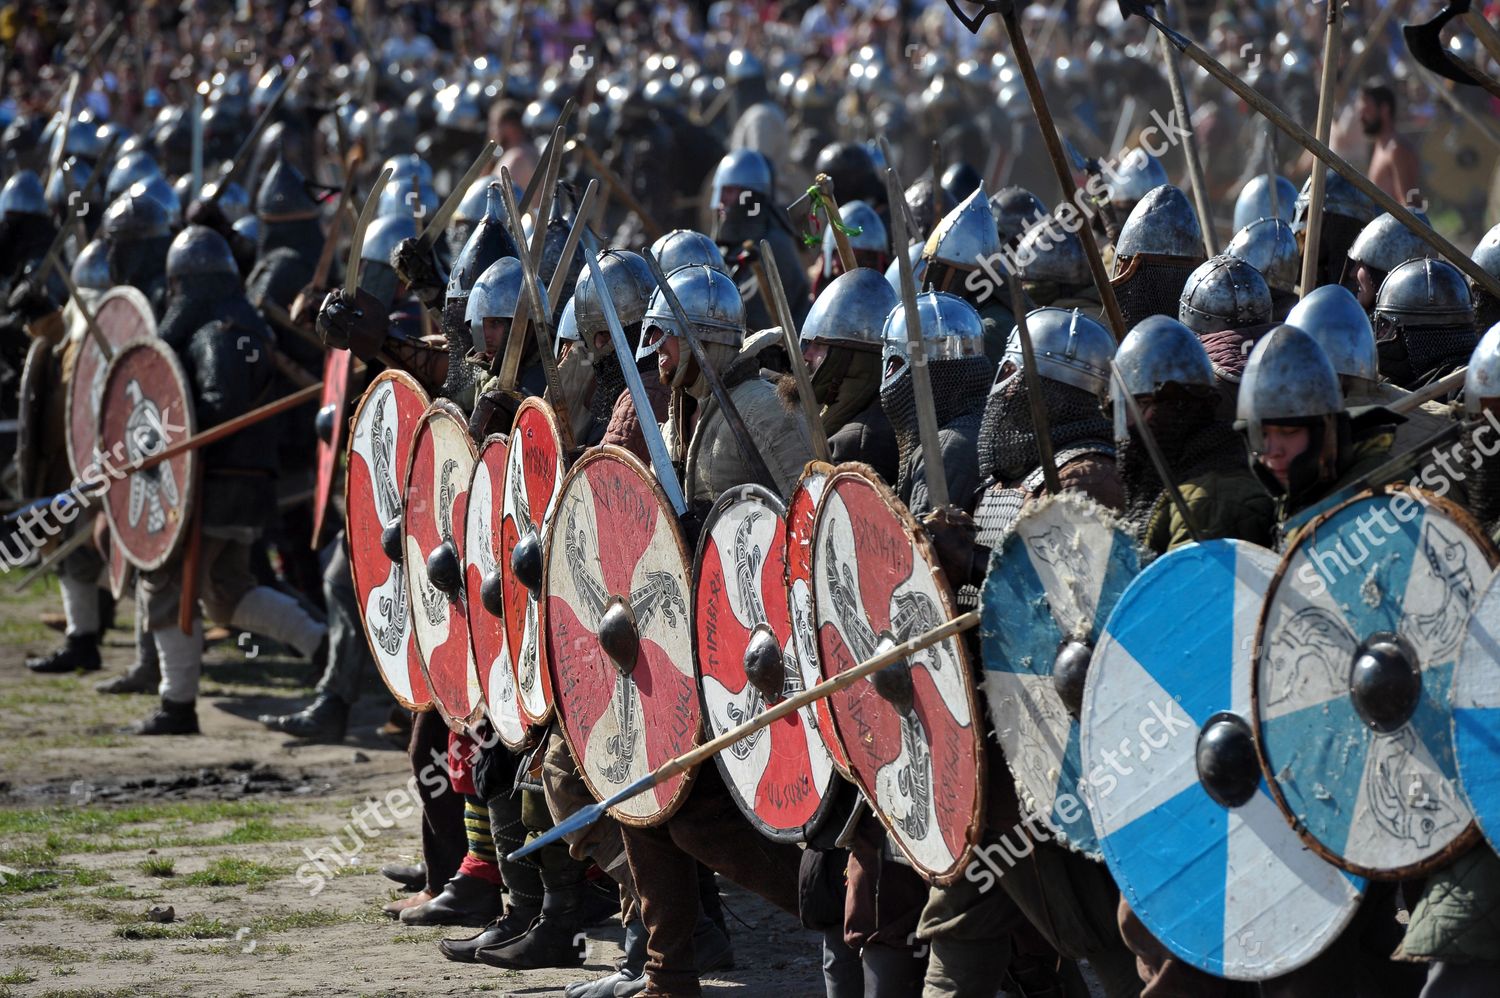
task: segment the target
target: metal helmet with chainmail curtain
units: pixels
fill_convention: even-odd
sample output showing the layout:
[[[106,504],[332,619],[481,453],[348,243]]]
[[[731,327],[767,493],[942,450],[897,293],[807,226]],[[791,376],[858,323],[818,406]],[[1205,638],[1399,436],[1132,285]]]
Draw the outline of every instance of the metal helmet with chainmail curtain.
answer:
[[[1127,327],[1153,315],[1176,316],[1183,288],[1189,276],[1205,259],[1202,230],[1195,211],[1182,191],[1169,184],[1163,184],[1148,192],[1134,207],[1125,221],[1116,244],[1115,274],[1111,282]]]
[[[1477,342],[1473,305],[1467,282],[1457,268],[1444,261],[1423,258],[1405,261],[1389,274],[1379,289],[1374,315],[1374,325],[1382,375],[1399,386],[1412,391],[1464,363]]]

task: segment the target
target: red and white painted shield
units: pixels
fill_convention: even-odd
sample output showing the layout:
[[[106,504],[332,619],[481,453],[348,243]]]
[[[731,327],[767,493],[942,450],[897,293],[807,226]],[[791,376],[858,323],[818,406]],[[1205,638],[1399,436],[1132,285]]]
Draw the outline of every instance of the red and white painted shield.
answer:
[[[392,531],[392,550],[399,548],[403,477],[419,421],[430,400],[411,375],[388,369],[373,380],[356,408],[348,446],[345,483],[346,541],[355,591],[366,636],[379,673],[395,699],[409,709],[421,711],[431,708],[431,697],[414,641],[412,617],[402,560],[392,561],[381,541],[388,526]]]
[[[326,354],[318,422],[327,427],[327,437],[320,431],[317,444],[312,545],[315,550],[321,545],[322,529],[328,509],[337,472],[338,457],[343,449],[345,426],[345,415],[354,356],[348,350],[334,349]]]
[[[186,376],[173,350],[159,340],[139,340],[118,352],[107,368],[98,419],[98,445],[107,469],[119,471],[190,437],[196,428]],[[197,452],[190,450],[148,469],[127,475],[112,474],[104,498],[112,536],[126,560],[141,571],[151,571],[167,563],[178,551],[186,535],[186,526],[196,498],[198,466]]]
[[[786,581],[793,636],[799,661],[819,680],[827,677],[821,665],[816,634],[811,583],[812,536],[817,506],[833,468],[830,464],[815,461],[808,464],[802,477],[794,488],[787,506],[787,537]],[[854,780],[844,748],[839,744],[828,701],[825,697],[816,701],[813,708],[823,743],[839,773],[848,780]]]
[[[463,413],[449,401],[434,401],[419,420],[407,469],[402,537],[408,595],[411,601],[415,641],[434,703],[452,730],[465,730],[477,720],[484,701],[469,635],[469,614],[464,592],[464,545],[468,490],[478,456]]]
[[[79,340],[66,392],[66,405],[68,417],[66,443],[70,465],[75,477],[82,477],[85,470],[96,458],[97,428],[105,376],[109,361],[92,335],[84,332]],[[95,324],[111,348],[111,356],[134,340],[156,338],[156,325],[149,301],[138,289],[130,286],[119,286],[104,294],[95,307]]]
[[[814,684],[818,679],[814,666],[803,664],[794,641],[786,584],[787,524],[780,499],[760,485],[747,484],[721,494],[706,520],[696,560],[694,578],[695,646],[707,737],[717,737]],[[810,706],[738,741],[715,758],[740,809],[766,835],[779,841],[803,841],[819,827],[833,798],[827,793],[836,773],[819,732],[815,714]]]
[[[552,716],[553,696],[544,643],[540,638],[537,601],[511,570],[513,552],[521,539],[533,534],[532,541],[539,546],[560,494],[564,475],[563,450],[556,414],[540,399],[528,398],[519,406],[513,426],[500,499],[500,549],[504,580],[502,593],[507,650],[514,668],[521,712],[530,723],[542,724]]]
[[[506,438],[498,433],[487,438],[480,449],[468,495],[464,546],[465,590],[470,626],[470,636],[486,713],[503,744],[516,751],[524,746],[527,726],[521,714],[513,669],[505,641],[504,616],[497,598],[503,585],[499,545],[497,486],[503,479],[508,450]]]
[[[693,747],[700,739],[700,706],[693,665],[689,562],[675,515],[649,470],[627,450],[605,445],[584,455],[567,474],[546,542],[542,628],[547,640],[547,657],[563,731],[587,786],[601,800]],[[613,809],[612,816],[628,825],[649,826],[668,820],[684,799],[692,774],[676,775]]]
[[[902,852],[925,878],[943,885],[960,876],[979,834],[983,779],[982,732],[968,657],[960,639],[953,637],[832,695],[833,718],[856,780]],[[829,676],[836,676],[888,648],[954,618],[951,593],[920,526],[884,484],[860,466],[840,468],[828,482],[818,510],[814,534],[813,593],[822,663]]]

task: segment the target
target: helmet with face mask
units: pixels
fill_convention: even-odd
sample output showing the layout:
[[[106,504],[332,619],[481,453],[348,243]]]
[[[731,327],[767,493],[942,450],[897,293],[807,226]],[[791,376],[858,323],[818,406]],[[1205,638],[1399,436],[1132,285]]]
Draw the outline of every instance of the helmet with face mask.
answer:
[[[737,355],[744,338],[744,305],[737,286],[729,276],[707,265],[690,265],[671,272],[667,280],[709,361],[718,370],[723,370]],[[635,360],[640,361],[655,355],[664,339],[681,335],[675,315],[659,286],[652,294],[642,319],[642,336]],[[675,388],[683,388],[696,397],[706,398],[707,388],[701,373],[690,382],[688,374],[698,368],[685,344],[670,383]]]
[[[1382,376],[1410,391],[1462,364],[1472,351],[1477,339],[1473,306],[1467,282],[1457,268],[1444,261],[1425,258],[1409,260],[1397,266],[1381,284],[1374,312],[1374,326]]]
[[[1181,190],[1167,183],[1150,190],[1134,207],[1122,227],[1116,245],[1116,273],[1110,282],[1127,326],[1133,326],[1152,315],[1177,316],[1183,288],[1191,274],[1205,259],[1201,227],[1195,211]]]

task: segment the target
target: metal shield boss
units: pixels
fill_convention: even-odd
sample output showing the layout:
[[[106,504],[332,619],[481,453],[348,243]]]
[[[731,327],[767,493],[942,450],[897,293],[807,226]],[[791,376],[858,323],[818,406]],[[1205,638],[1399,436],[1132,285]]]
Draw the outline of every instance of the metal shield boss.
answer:
[[[651,472],[631,453],[610,445],[590,450],[570,470],[563,483],[544,553],[542,629],[547,643],[547,661],[563,732],[587,786],[602,800],[694,746],[700,740],[700,706],[693,665],[690,566],[677,519]],[[685,799],[692,773],[673,776],[610,811],[617,820],[637,826],[652,826],[668,819]]]
[[[948,639],[831,696],[834,723],[857,782],[900,850],[926,880],[949,884],[961,875],[979,835],[983,780],[982,733],[967,654],[960,639]],[[952,595],[920,526],[883,483],[861,466],[848,466],[831,476],[819,505],[813,539],[813,592],[821,662],[828,676],[836,676],[888,648],[954,618]]]
[[[338,467],[338,458],[344,448],[345,420],[354,355],[348,350],[332,349],[326,354],[319,409],[317,416],[318,439],[316,450],[312,543],[315,549],[321,545],[322,529],[329,506]]]
[[[411,602],[415,643],[435,704],[452,730],[465,730],[479,718],[484,701],[469,635],[468,607],[464,594],[463,549],[469,486],[478,455],[463,413],[449,401],[439,400],[431,403],[419,420],[406,473],[405,512],[402,522],[402,550],[405,558],[407,591]]]
[[[345,485],[347,546],[353,582],[366,637],[380,676],[396,700],[408,709],[423,710],[431,708],[431,696],[414,640],[411,604],[407,593],[405,560],[400,557],[404,475],[419,422],[430,401],[412,376],[389,369],[373,379],[356,408],[348,444]],[[388,550],[399,555],[393,562]]]
[[[84,333],[78,340],[72,372],[66,387],[67,432],[66,443],[70,465],[75,477],[81,477],[97,454],[97,427],[108,360],[92,335]],[[95,307],[95,323],[115,354],[136,339],[154,339],[158,332],[148,299],[139,290],[129,286],[119,286],[104,294]]]
[[[508,450],[506,438],[498,434],[489,436],[480,447],[469,488],[464,539],[465,590],[471,643],[486,714],[503,744],[516,751],[525,745],[527,726],[521,714],[513,667],[505,642],[503,609],[498,598],[502,580],[497,492],[504,476]]]
[[[1217,540],[1181,547],[1148,565],[1121,596],[1103,628],[1086,680],[1081,724],[1083,788],[1105,861],[1132,911],[1169,951],[1202,971],[1234,980],[1263,980],[1282,975],[1312,960],[1339,936],[1358,908],[1365,884],[1306,849],[1278,810],[1259,769],[1254,746],[1252,702],[1253,641],[1261,600],[1278,568],[1275,553],[1246,542]]]
[[[782,501],[762,486],[747,484],[721,494],[705,522],[694,567],[695,648],[707,737],[717,737],[819,681],[815,666],[801,662],[793,639],[786,581],[787,532]],[[814,711],[810,706],[740,740],[715,757],[735,802],[760,831],[778,841],[803,841],[819,826],[831,801],[830,784],[835,777],[831,758],[823,745]]]
[[[543,540],[561,490],[564,475],[563,450],[557,417],[551,407],[540,399],[528,398],[518,407],[499,493],[499,554],[503,580],[504,634],[523,717],[531,724],[545,723],[553,713],[553,692],[546,661],[546,648],[539,631],[538,592],[534,594],[522,581],[528,573],[539,579]],[[515,571],[519,547],[522,572]]]
[[[792,493],[787,505],[787,550],[786,569],[789,609],[792,617],[793,635],[799,662],[810,664],[818,679],[827,678],[821,664],[815,625],[811,579],[812,567],[812,536],[817,507],[834,467],[824,462],[810,462]],[[846,780],[854,781],[846,753],[838,740],[828,698],[815,701],[813,708],[819,730],[836,769]]]
[[[118,352],[107,367],[98,416],[98,447],[112,469],[121,470],[186,439],[196,431],[187,378],[173,350],[159,340],[138,340]],[[113,542],[131,565],[144,572],[160,568],[180,550],[197,496],[199,466],[198,452],[190,450],[148,469],[127,475],[110,474],[104,500]]]
[[[1449,703],[1451,687],[1469,616],[1491,574],[1496,553],[1477,525],[1452,503],[1412,489],[1391,494],[1365,494],[1321,512],[1306,525],[1289,548],[1267,594],[1256,641],[1254,701],[1262,763],[1277,801],[1310,847],[1345,870],[1380,879],[1412,878],[1444,864],[1474,842],[1473,816],[1458,787]]]
[[[1040,820],[1058,841],[1095,859],[1100,857],[1097,835],[1080,787],[1083,776],[1079,723],[1084,684],[1101,628],[1123,592],[1141,569],[1136,545],[1112,514],[1085,496],[1067,493],[1029,505],[994,548],[981,594],[983,687],[990,718],[1015,782],[1023,816]]]

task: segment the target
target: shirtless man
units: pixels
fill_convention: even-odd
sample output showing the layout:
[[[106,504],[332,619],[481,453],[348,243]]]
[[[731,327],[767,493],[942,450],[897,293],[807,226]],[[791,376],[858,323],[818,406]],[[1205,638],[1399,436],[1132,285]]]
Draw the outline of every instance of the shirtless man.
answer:
[[[1369,178],[1399,202],[1405,203],[1420,184],[1420,166],[1415,152],[1407,142],[1396,134],[1395,123],[1397,109],[1395,93],[1383,82],[1373,81],[1361,87],[1357,107],[1363,134],[1372,141],[1371,161],[1366,173]]]

